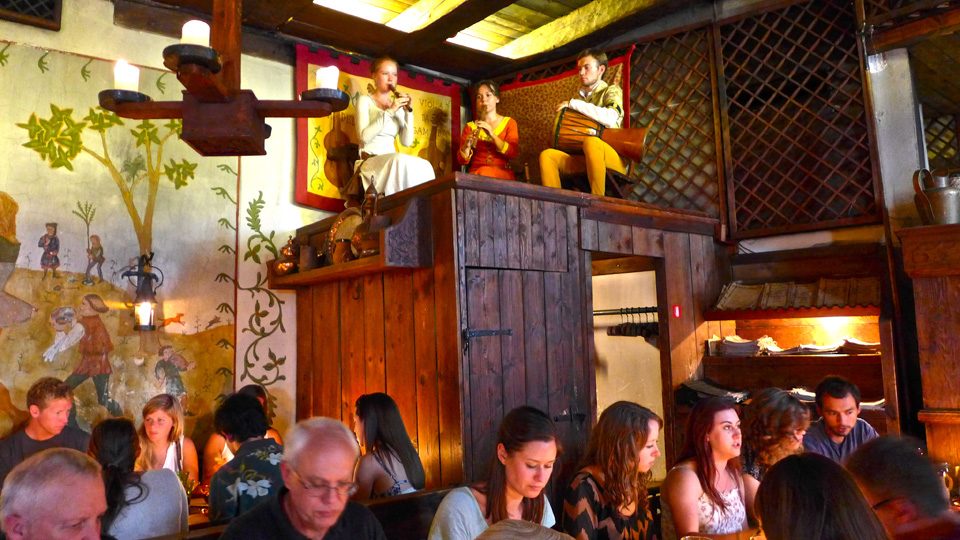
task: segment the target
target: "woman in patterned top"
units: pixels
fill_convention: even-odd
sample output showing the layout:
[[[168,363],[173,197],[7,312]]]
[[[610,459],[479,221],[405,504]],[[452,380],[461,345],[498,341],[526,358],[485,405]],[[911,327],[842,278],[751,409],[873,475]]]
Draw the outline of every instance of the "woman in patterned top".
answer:
[[[575,476],[564,497],[564,510],[561,517],[563,530],[578,540],[646,540],[654,537],[653,516],[648,504],[646,485],[651,475],[651,468],[660,452],[657,446],[659,431],[663,424],[662,419],[649,409],[632,402],[620,401],[609,406],[601,415],[591,435],[581,468]]]
[[[767,470],[776,463],[785,457],[803,452],[803,437],[810,423],[810,411],[796,396],[778,388],[767,388],[758,392],[751,400],[744,411],[743,446],[742,452],[743,480],[746,496],[747,509],[752,513],[754,495]]]
[[[360,396],[355,402],[354,430],[360,445],[364,450],[357,469],[356,480],[359,486],[352,499],[361,500],[389,497],[413,492],[424,487],[425,475],[420,459],[406,431],[398,406],[390,396],[384,393],[373,393]]]
[[[664,540],[675,540],[686,535],[735,533],[746,529],[748,525],[739,458],[741,443],[740,420],[732,400],[716,397],[700,400],[694,407],[688,420],[683,448],[678,458],[678,463],[668,473],[662,488],[662,531]]]

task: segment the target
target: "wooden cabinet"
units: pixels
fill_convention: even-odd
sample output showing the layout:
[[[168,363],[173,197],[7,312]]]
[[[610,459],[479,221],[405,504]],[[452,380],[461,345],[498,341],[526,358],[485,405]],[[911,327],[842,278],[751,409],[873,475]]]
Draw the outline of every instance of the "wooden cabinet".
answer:
[[[396,228],[407,222],[414,208],[424,211],[415,221],[429,234],[384,232],[381,253],[398,248],[397,239],[406,238],[408,257],[364,259],[271,279],[271,286],[297,288],[297,416],[325,415],[352,422],[354,401],[362,393],[384,391],[394,397],[423,460],[429,488],[448,486],[485,477],[500,420],[509,409],[526,403],[542,409],[557,421],[564,449],[558,483],[566,482],[583,453],[596,413],[591,288],[592,252],[651,257],[664,279],[661,305],[685,305],[683,317],[669,319],[661,335],[666,390],[672,398],[674,376],[684,381],[696,367],[704,334],[700,314],[717,287],[702,283],[701,276],[716,274],[713,237],[717,221],[697,214],[664,210],[637,203],[456,173],[383,199],[379,207]],[[298,242],[320,247],[333,218],[299,229]]]
[[[960,306],[960,225],[944,225],[902,229],[897,233],[901,240],[905,270],[913,283],[923,405],[917,416],[925,425],[929,453],[934,459],[955,465],[960,463]]]

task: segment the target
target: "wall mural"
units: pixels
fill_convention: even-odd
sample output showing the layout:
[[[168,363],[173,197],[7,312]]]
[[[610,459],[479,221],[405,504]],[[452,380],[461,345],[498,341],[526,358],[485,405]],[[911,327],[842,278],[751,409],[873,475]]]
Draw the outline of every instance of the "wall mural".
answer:
[[[0,165],[0,435],[4,435],[26,418],[25,391],[40,376],[56,376],[75,386],[77,422],[83,430],[107,414],[122,414],[138,419],[145,400],[163,391],[178,396],[187,411],[187,431],[201,446],[211,430],[213,407],[234,386],[236,291],[249,294],[257,307],[241,329],[259,336],[242,354],[245,378],[268,385],[281,380],[277,372],[284,360],[261,342],[284,327],[279,299],[264,287],[265,279],[249,284],[237,283],[238,184],[237,158],[202,158],[179,139],[180,121],[126,120],[97,107],[97,91],[112,86],[112,64],[98,59],[0,42],[0,72],[19,89],[0,96],[0,138],[5,158]],[[130,305],[135,290],[121,275],[140,253],[155,252],[154,264],[164,272],[164,284],[158,291],[160,331],[135,332]],[[258,222],[263,199],[247,206],[247,225],[258,232],[248,240],[242,260],[260,265],[262,253],[275,251],[274,234]],[[140,88],[157,99],[175,99],[181,88],[171,73],[143,68]]]

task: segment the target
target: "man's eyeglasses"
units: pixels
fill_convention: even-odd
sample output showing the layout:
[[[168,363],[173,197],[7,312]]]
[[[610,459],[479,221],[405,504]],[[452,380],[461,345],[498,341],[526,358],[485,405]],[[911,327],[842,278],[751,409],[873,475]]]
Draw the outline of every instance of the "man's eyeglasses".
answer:
[[[882,500],[876,503],[871,506],[872,510],[876,511],[894,501],[901,498],[900,496],[893,496]]]
[[[296,476],[299,482],[308,496],[317,497],[322,497],[332,492],[336,493],[339,497],[344,498],[351,496],[356,492],[359,486],[354,482],[341,482],[334,484],[322,483],[324,484],[313,484],[307,483],[296,469],[289,467],[290,471]]]

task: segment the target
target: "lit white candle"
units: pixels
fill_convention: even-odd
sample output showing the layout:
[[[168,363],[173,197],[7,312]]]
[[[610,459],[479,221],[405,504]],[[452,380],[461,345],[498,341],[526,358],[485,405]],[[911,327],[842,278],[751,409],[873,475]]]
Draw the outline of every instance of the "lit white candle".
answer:
[[[118,60],[115,65],[114,70],[115,83],[114,85],[115,89],[132,91],[136,92],[139,91],[139,68],[131,65],[124,60]]]
[[[339,85],[339,69],[335,66],[330,66],[326,67],[317,68],[316,75],[316,88],[323,88],[338,89]]]
[[[135,308],[137,324],[141,326],[148,326],[153,324],[153,319],[154,313],[153,304],[149,302],[142,302],[137,304]]]
[[[208,24],[199,20],[190,20],[182,26],[181,44],[194,44],[209,47],[210,33],[210,28]]]

